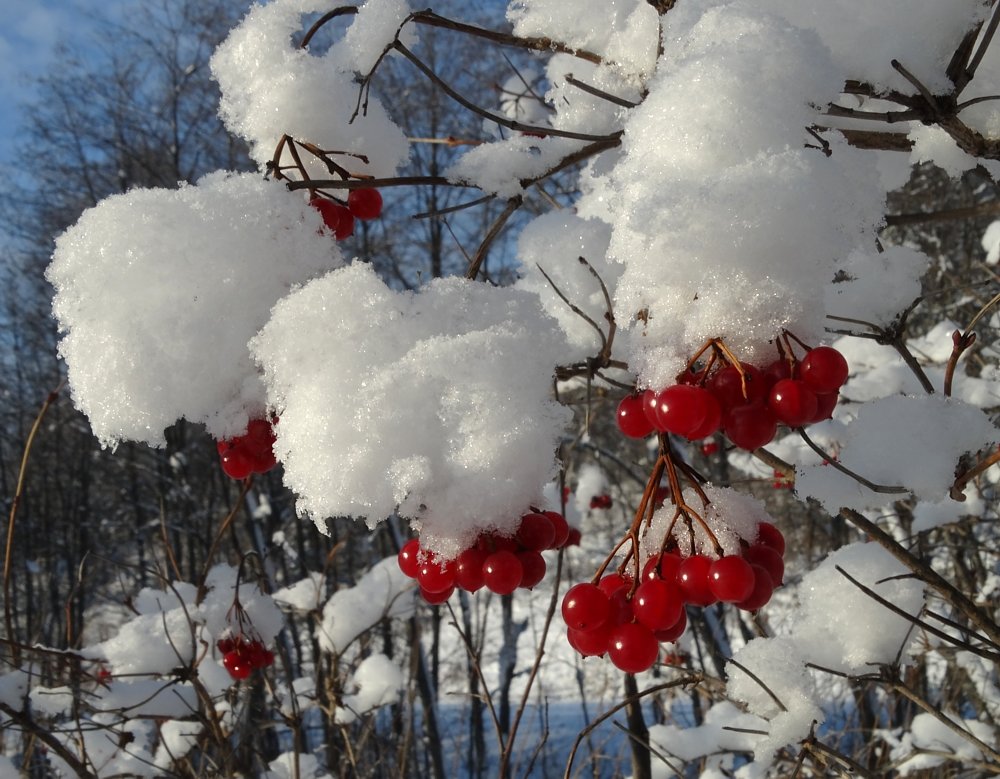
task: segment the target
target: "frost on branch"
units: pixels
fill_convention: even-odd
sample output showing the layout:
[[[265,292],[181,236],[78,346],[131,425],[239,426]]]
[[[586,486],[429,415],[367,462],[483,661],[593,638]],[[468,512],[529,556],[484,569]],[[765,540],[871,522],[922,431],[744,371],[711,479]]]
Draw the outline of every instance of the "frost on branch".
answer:
[[[295,285],[343,263],[331,237],[320,233],[321,221],[317,212],[279,184],[263,181],[258,176],[217,173],[177,190],[141,189],[110,197],[88,211],[58,239],[47,277],[56,289],[52,307],[61,332],[60,355],[66,360],[74,404],[88,416],[94,433],[106,447],[127,439],[162,446],[164,429],[181,418],[205,424],[211,434],[220,439],[245,431],[249,414],[263,412],[265,393],[246,344],[267,320],[272,305]]]
[[[533,295],[452,278],[435,280],[414,294],[391,291],[367,264],[357,263],[308,284],[281,301],[252,347],[269,387],[269,404],[282,415],[275,450],[285,467],[285,481],[297,494],[297,509],[323,526],[325,516],[366,516],[371,526],[398,511],[420,529],[423,546],[452,558],[487,528],[511,533],[529,504],[540,499],[544,484],[552,478],[553,456],[567,413],[550,399],[551,375],[561,344]],[[302,338],[303,333],[325,334],[323,338]]]

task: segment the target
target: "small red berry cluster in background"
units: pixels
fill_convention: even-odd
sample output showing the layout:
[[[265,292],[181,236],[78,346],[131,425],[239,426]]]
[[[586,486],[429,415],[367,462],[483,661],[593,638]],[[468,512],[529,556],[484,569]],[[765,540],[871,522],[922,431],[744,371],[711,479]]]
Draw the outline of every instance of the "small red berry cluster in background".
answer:
[[[780,358],[762,369],[736,360],[722,342],[714,339],[706,344],[691,361],[691,367],[708,349],[712,350],[707,366],[699,370],[689,367],[675,383],[657,392],[651,389],[625,397],[618,407],[617,420],[620,430],[628,437],[644,438],[653,433],[671,433],[691,440],[704,439],[722,429],[734,446],[753,451],[774,439],[779,423],[795,428],[830,419],[839,397],[839,391],[848,378],[849,367],[841,352],[829,346],[808,347],[801,359],[795,358],[790,335],[784,334],[787,349],[780,348]]]
[[[354,234],[355,219],[370,220],[378,218],[381,214],[383,202],[381,194],[375,188],[359,188],[349,191],[346,205],[331,199],[316,195],[310,199],[309,205],[319,211],[325,225],[334,235],[337,240],[343,240]]]
[[[611,508],[613,504],[612,497],[608,494],[600,494],[592,497],[590,503],[590,509],[595,510],[603,510]]]
[[[233,679],[242,680],[248,678],[253,670],[270,666],[274,661],[275,657],[274,653],[267,649],[259,638],[251,638],[243,634],[226,636],[218,640],[216,646],[222,656],[222,663]]]
[[[420,546],[419,539],[410,539],[398,553],[398,564],[404,574],[417,581],[422,596],[430,605],[443,603],[459,588],[471,593],[485,587],[496,594],[507,595],[519,588],[532,589],[543,579],[547,566],[541,552],[580,544],[580,531],[569,526],[562,514],[554,511],[531,511],[523,516],[515,534],[509,537],[490,533],[481,535],[473,546],[460,553],[455,559],[442,561]]]
[[[240,436],[217,442],[217,448],[224,473],[232,479],[242,480],[254,473],[263,474],[275,467],[276,463],[273,451],[273,445],[276,439],[274,427],[278,422],[278,417],[269,420],[260,418],[249,421],[247,432]]]
[[[677,641],[687,627],[686,606],[709,606],[718,602],[731,603],[742,610],[755,611],[768,603],[774,589],[783,582],[785,538],[773,524],[760,522],[756,540],[751,544],[743,542],[741,554],[712,558],[698,553],[684,557],[673,547],[647,560],[638,583],[622,570],[603,576],[595,582],[578,583],[569,589],[561,603],[569,643],[583,656],[607,654],[612,663],[622,671],[635,674],[647,670],[656,662],[660,644]]]

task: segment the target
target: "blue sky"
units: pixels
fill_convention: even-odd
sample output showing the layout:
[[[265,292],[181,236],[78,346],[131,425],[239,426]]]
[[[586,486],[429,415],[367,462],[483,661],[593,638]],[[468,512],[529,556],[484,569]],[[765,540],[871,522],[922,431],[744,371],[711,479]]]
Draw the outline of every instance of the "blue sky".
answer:
[[[20,105],[32,96],[29,86],[31,75],[48,71],[54,64],[54,52],[56,43],[72,34],[75,40],[85,40],[91,31],[90,20],[95,12],[107,13],[124,3],[120,0],[0,0],[0,17],[5,21],[0,27],[0,104],[3,108],[0,112],[0,164],[8,164],[12,158],[12,147],[22,114]],[[137,3],[142,0],[125,0]]]

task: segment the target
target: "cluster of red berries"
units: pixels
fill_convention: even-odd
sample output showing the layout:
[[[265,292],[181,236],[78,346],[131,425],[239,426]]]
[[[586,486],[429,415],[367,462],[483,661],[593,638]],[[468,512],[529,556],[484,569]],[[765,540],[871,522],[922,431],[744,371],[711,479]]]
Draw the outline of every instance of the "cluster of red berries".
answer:
[[[808,350],[801,360],[786,356],[761,369],[743,362],[739,366],[724,364],[714,369],[686,372],[672,385],[658,392],[651,389],[625,397],[618,406],[617,419],[620,430],[629,437],[644,438],[654,432],[671,433],[693,440],[703,439],[722,429],[734,446],[753,451],[774,439],[779,423],[795,428],[830,418],[839,398],[839,391],[848,378],[848,364],[840,352],[830,346],[820,346]]]
[[[226,636],[218,640],[216,646],[222,656],[223,665],[232,678],[239,680],[248,678],[253,670],[270,666],[274,661],[275,657],[274,653],[267,649],[258,638],[250,638],[243,634]]]
[[[422,596],[430,605],[443,603],[459,588],[471,593],[485,587],[496,594],[507,595],[519,588],[533,589],[546,574],[546,563],[541,552],[580,544],[580,531],[569,526],[562,514],[554,511],[533,511],[524,515],[515,534],[509,537],[490,533],[481,535],[473,546],[460,553],[455,559],[442,561],[421,547],[418,539],[410,539],[398,553],[399,568],[409,577],[417,581]]]
[[[315,196],[308,203],[320,212],[325,225],[335,236],[336,240],[343,240],[353,235],[355,219],[372,220],[380,216],[382,210],[383,202],[381,194],[375,188],[360,188],[349,191],[346,205],[331,199]]]
[[[742,610],[755,611],[769,602],[773,590],[783,582],[785,544],[783,536],[773,524],[761,522],[754,542],[743,546],[741,554],[712,558],[698,554],[683,557],[676,549],[670,549],[646,561],[639,583],[621,572],[604,575],[597,583],[587,582],[576,584],[566,592],[561,608],[570,645],[584,656],[607,654],[614,666],[628,673],[638,673],[649,669],[656,661],[660,644],[676,641],[685,631],[687,623],[686,605],[705,607],[718,602],[731,603]]]
[[[216,442],[223,472],[232,479],[242,480],[254,473],[265,473],[275,467],[276,462],[273,450],[273,445],[276,439],[274,425],[278,423],[278,417],[270,419],[254,419],[249,422],[247,432],[240,436]]]

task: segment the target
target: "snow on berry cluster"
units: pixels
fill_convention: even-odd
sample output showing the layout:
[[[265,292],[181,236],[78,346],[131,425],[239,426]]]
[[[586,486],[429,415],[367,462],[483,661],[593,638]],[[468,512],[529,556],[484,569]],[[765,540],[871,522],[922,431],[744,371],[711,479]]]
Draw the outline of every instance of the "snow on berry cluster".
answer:
[[[743,449],[754,450],[769,443],[775,436],[779,423],[795,428],[829,419],[836,405],[840,389],[848,378],[849,366],[842,354],[831,346],[819,346],[807,349],[800,360],[794,356],[791,339],[786,337],[787,353],[783,348],[781,357],[761,368],[745,362],[737,362],[721,342],[713,341],[702,352],[710,350],[708,366],[698,368],[689,366],[676,382],[657,392],[651,389],[624,397],[617,408],[617,422],[620,430],[628,437],[644,438],[654,432],[674,434],[690,440],[706,438],[722,430],[734,445]]]
[[[564,516],[557,511],[532,511],[522,516],[512,537],[489,531],[480,535],[475,544],[465,549],[452,559],[442,559],[422,548],[419,539],[410,539],[398,553],[399,568],[409,577],[416,580],[424,600],[431,604],[443,603],[458,589],[473,593],[485,587],[496,594],[507,595],[519,588],[532,589],[543,580],[547,567],[542,552],[580,544],[580,530],[569,526]]]

